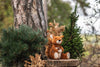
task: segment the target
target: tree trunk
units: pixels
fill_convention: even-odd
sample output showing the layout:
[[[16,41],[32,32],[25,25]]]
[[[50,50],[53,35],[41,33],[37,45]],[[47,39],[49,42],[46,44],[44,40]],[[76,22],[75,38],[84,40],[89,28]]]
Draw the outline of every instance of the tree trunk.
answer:
[[[46,21],[47,22],[47,0],[43,0],[43,3],[44,13]],[[48,25],[49,24],[47,24],[47,25]]]
[[[43,1],[41,0],[12,0],[12,4],[14,13],[14,24],[17,29],[21,24],[25,24],[33,28],[33,30],[41,29],[39,30],[43,31],[43,35],[46,36],[47,26],[47,19],[45,13],[46,15],[46,11],[44,14],[44,10],[46,9],[43,9]]]

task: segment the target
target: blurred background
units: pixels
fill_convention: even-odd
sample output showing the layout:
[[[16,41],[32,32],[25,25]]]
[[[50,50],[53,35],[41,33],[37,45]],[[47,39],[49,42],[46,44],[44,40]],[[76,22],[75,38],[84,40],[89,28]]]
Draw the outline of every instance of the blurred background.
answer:
[[[97,59],[97,64],[98,63],[100,62],[100,59],[98,59],[97,58],[100,58],[100,53],[96,54],[98,53],[95,53],[100,51],[100,0],[47,0],[48,10],[48,22],[53,22],[55,19],[55,21],[60,23],[60,25],[64,25],[68,26],[70,22],[69,15],[70,17],[71,11],[72,13],[74,9],[76,4],[77,4],[78,8],[77,9],[77,15],[79,15],[78,21],[77,22],[77,26],[80,27],[80,31],[81,35],[80,35],[83,39],[84,49],[85,47],[86,52],[84,53],[85,55],[84,57],[86,58],[91,56],[89,55],[93,54],[93,57],[95,57],[93,60],[93,62],[95,58],[96,60]],[[14,22],[13,14],[13,10],[11,4],[11,0],[0,0],[0,34],[2,33],[2,29],[7,28],[12,26]],[[96,51],[94,54],[93,51]],[[90,62],[93,63],[92,61]],[[97,49],[99,50],[96,50]]]
[[[92,28],[91,27],[91,26],[94,27],[94,31],[95,29],[94,33],[99,35],[100,33],[100,29],[99,31],[100,25],[100,3],[99,3],[100,1],[98,0],[91,0],[93,1],[89,0],[56,0],[58,1],[54,0],[47,0],[48,8],[48,22],[53,22],[53,20],[55,20],[61,24],[61,25],[65,25],[68,26],[70,22],[69,17],[71,13],[72,12],[73,12],[76,2],[78,6],[77,13],[79,16],[79,18],[77,22],[77,27],[78,25],[81,29],[81,34],[86,34],[84,33],[88,34],[92,34],[93,32]],[[5,28],[6,28],[13,25],[13,12],[11,4],[11,0],[0,0],[0,33],[2,29]]]

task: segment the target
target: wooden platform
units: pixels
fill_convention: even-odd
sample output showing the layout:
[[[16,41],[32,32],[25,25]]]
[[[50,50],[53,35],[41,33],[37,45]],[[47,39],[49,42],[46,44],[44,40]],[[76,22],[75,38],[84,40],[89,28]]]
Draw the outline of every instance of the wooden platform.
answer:
[[[46,67],[77,67],[78,63],[79,65],[79,60],[77,59],[66,59],[68,60],[64,59],[57,60],[47,59],[49,60],[45,60],[46,64]]]

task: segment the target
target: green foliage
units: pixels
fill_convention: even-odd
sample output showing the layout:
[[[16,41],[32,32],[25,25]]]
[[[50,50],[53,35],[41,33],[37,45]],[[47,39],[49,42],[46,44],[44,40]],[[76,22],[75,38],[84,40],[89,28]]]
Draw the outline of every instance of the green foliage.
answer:
[[[13,12],[11,4],[11,0],[0,0],[0,33],[3,28],[9,28],[7,27],[12,26],[13,22]]]
[[[9,30],[3,30],[3,33],[1,39],[1,43],[0,41],[1,45],[0,44],[1,48],[1,57],[4,64],[5,65],[9,67],[10,67],[14,64],[18,64],[16,63],[21,62],[23,64],[25,59],[26,59],[30,56],[28,55],[33,55],[34,57],[35,53],[40,53],[40,50],[42,46],[46,44],[47,40],[47,39],[43,37],[42,32],[38,30],[39,31],[33,31],[33,29],[27,26],[23,25],[19,27],[19,29],[12,28],[14,27],[7,29]]]
[[[69,17],[71,13],[71,9],[72,9],[69,3],[65,2],[64,2],[61,0],[50,0],[52,1],[48,4],[48,18],[48,22],[53,22],[54,20],[58,22],[62,25],[64,25],[68,26],[70,20]],[[49,5],[50,4],[51,2],[51,5]]]
[[[65,31],[63,33],[64,36],[62,45],[64,48],[65,49],[64,52],[70,52],[71,54],[71,58],[75,58],[74,59],[81,56],[79,55],[82,55],[84,50],[83,48],[82,39],[80,36],[79,30],[81,30],[77,27],[76,26],[76,22],[78,18],[78,16],[76,16],[76,8],[75,11],[71,14],[70,18],[70,22],[71,22],[69,26],[69,28],[65,27]]]

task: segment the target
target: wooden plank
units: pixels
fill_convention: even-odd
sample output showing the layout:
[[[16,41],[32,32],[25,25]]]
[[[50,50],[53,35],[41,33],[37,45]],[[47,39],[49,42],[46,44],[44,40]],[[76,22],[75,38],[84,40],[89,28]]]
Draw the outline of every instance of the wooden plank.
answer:
[[[79,64],[79,60],[77,59],[69,59],[65,60],[67,59],[61,59],[57,60],[47,59],[49,60],[45,60],[46,64],[46,67],[75,67]]]

